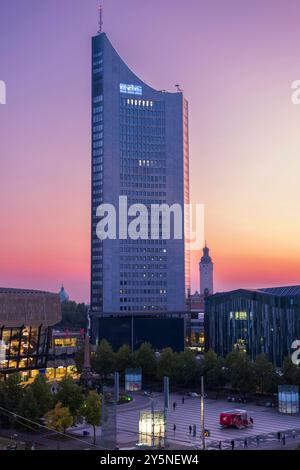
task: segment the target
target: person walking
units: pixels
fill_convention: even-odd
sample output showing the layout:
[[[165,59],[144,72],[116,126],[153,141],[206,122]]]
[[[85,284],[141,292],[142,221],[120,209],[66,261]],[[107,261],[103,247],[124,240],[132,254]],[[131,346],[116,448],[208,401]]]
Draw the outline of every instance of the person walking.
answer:
[[[233,440],[231,440],[231,450],[233,451],[235,447],[235,441]]]
[[[193,426],[189,425],[189,433],[190,437],[192,433],[192,427]]]
[[[176,402],[173,402],[173,411],[175,412],[177,404]]]
[[[174,424],[173,429],[174,435],[175,435],[177,427],[176,428],[176,424]]]
[[[195,424],[193,426],[193,437],[196,437],[197,433],[197,428]]]
[[[218,446],[220,451],[222,451],[222,441],[219,441],[219,446]]]
[[[244,448],[248,448],[248,441],[246,437],[244,440]]]
[[[257,446],[261,445],[260,444],[260,438],[258,435],[256,438]]]
[[[284,433],[282,439],[282,443],[285,447],[286,441],[286,437]]]
[[[182,403],[184,406],[185,401],[185,397],[183,395],[182,399]]]
[[[280,442],[281,438],[281,434],[278,430],[277,435],[278,442]]]

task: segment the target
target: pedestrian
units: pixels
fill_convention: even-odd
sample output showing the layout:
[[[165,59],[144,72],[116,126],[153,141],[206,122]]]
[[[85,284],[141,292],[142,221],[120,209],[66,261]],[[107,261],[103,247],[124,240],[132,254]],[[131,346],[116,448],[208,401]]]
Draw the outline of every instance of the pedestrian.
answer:
[[[278,430],[277,435],[278,442],[280,442],[281,438],[281,434]]]
[[[255,424],[254,423],[254,421],[252,417],[249,418],[250,420],[251,425]]]
[[[287,444],[286,443],[286,438],[285,434],[283,434],[282,441],[283,445]]]
[[[185,397],[183,395],[182,399],[182,403],[184,406],[185,401]]]
[[[260,438],[258,435],[256,438],[257,445],[259,446],[260,444]]]
[[[193,426],[193,437],[196,437],[197,433],[197,428],[195,424]]]
[[[176,432],[176,424],[174,424],[173,429],[175,435]]]
[[[222,451],[222,441],[219,441],[219,450]]]
[[[233,451],[235,447],[235,441],[233,440],[231,440],[231,450]]]
[[[296,435],[296,431],[294,429],[292,432],[293,439],[295,439]]]
[[[175,402],[173,402],[173,411],[177,410],[176,409],[177,403]]]
[[[248,448],[248,442],[246,437],[244,440],[244,448]]]
[[[192,433],[192,427],[193,426],[189,425],[189,433],[190,437]]]

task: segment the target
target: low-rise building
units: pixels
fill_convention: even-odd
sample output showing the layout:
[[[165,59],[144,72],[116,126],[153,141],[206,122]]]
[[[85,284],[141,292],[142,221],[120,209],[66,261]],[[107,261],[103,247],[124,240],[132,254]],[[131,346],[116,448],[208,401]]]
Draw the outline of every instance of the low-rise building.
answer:
[[[229,292],[219,293],[206,298],[205,309],[205,338],[206,350],[211,348],[219,355],[224,357],[234,349],[241,349],[247,352],[253,361],[261,352],[266,354],[271,362],[276,366],[281,367],[285,356],[290,356],[292,352],[291,348],[293,341],[300,338],[300,285],[290,287],[279,287],[253,290],[245,289],[240,289]]]
[[[47,368],[51,336],[52,327],[61,320],[61,307],[59,295],[47,292],[31,290],[4,288],[0,288],[0,378],[4,378],[9,374],[17,371],[21,373],[23,380],[28,380],[31,375]]]

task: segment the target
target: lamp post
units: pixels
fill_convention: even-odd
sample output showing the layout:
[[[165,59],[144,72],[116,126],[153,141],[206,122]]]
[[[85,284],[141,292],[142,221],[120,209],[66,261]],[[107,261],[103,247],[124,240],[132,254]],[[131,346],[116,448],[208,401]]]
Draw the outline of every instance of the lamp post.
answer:
[[[164,444],[166,448],[167,446],[167,432],[168,420],[169,400],[169,377],[164,377]]]
[[[151,434],[151,445],[152,449],[154,448],[155,444],[155,420],[154,405],[154,401],[152,397],[151,399]]]
[[[201,429],[202,449],[203,450],[205,450],[205,425],[204,421],[205,417],[204,412],[204,378],[205,377],[201,376],[201,390],[200,407],[200,411]]]

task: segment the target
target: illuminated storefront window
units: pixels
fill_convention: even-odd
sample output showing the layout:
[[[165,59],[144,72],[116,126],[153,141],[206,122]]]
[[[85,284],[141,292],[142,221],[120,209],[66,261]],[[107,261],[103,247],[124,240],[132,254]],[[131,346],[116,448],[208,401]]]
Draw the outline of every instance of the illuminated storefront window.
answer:
[[[125,374],[125,390],[129,392],[138,391],[142,390],[142,370],[139,368],[135,369],[126,369]]]
[[[56,347],[71,347],[75,348],[77,345],[77,338],[55,338],[53,341],[53,345]]]
[[[154,447],[158,447],[164,446],[165,436],[165,416],[163,411],[143,411],[140,413],[139,426],[139,445],[143,446]]]
[[[20,371],[21,380],[25,385],[29,383],[33,382],[38,375],[43,375],[50,381],[59,381],[66,377],[66,376],[70,376],[74,379],[78,379],[79,375],[75,366],[60,366],[56,368],[49,368],[36,370]]]

